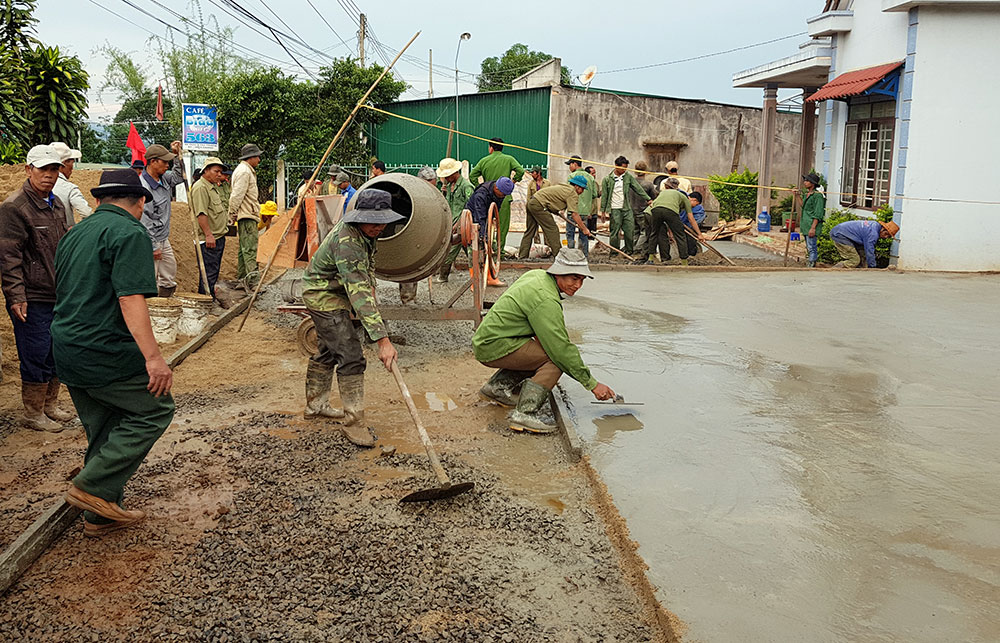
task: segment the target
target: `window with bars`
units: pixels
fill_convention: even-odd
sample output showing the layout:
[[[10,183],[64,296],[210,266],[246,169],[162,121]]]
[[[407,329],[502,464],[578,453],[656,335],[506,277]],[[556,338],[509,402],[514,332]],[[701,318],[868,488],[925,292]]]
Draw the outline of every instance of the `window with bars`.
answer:
[[[855,104],[849,106],[847,123],[845,129],[841,205],[874,210],[889,201],[893,142],[895,123],[895,101]]]

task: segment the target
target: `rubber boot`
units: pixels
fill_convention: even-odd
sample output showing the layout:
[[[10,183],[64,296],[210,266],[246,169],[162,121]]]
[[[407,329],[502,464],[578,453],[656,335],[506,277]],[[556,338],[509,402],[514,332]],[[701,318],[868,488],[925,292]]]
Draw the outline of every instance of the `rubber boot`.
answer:
[[[544,421],[538,411],[548,402],[550,390],[546,389],[529,379],[523,383],[517,407],[508,414],[509,428],[517,432],[525,431],[533,433],[548,434],[556,431],[557,427]]]
[[[519,386],[530,374],[522,371],[516,371],[505,369],[500,369],[486,382],[480,390],[480,396],[487,401],[509,408],[516,408],[520,395],[515,391]]]
[[[682,259],[680,263],[681,263],[682,266],[688,266],[689,264],[688,259]]]
[[[434,281],[436,283],[448,283],[450,273],[452,268],[452,264],[444,263],[441,267],[439,271],[438,275],[435,276]]]
[[[363,447],[373,447],[375,443],[374,437],[369,429],[364,424],[365,415],[364,408],[364,374],[354,375],[337,375],[340,394],[344,407],[345,418],[341,429],[344,436],[355,445]]]
[[[44,410],[48,387],[48,383],[28,383],[22,382],[22,400],[24,407],[23,425],[32,430],[56,433],[63,430],[63,425],[46,417]]]
[[[497,278],[493,277],[488,267],[484,267],[487,273],[487,286],[492,287],[505,287],[507,284],[501,281]]]
[[[158,296],[164,298],[171,298],[176,290],[176,286],[171,287],[158,287]]]
[[[329,395],[334,372],[333,367],[310,360],[307,367],[306,380],[306,407],[304,413],[304,418],[314,418],[321,417],[337,419],[345,418],[345,414],[342,410],[331,407],[329,403]]]
[[[76,419],[76,414],[61,408],[58,403],[58,397],[61,389],[61,385],[58,378],[54,378],[48,382],[44,406],[44,413],[51,419],[58,422],[66,422]]]

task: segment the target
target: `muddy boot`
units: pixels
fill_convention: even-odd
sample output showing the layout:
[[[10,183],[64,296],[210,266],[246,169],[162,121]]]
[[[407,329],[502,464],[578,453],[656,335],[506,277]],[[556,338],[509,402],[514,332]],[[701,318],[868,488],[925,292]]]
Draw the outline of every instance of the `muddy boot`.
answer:
[[[373,447],[375,443],[374,437],[369,429],[364,424],[365,415],[364,410],[364,374],[357,375],[338,375],[338,385],[342,402],[344,406],[345,419],[341,430],[344,436],[355,445],[365,447]]]
[[[557,427],[544,421],[538,410],[548,403],[550,390],[546,389],[529,379],[523,383],[519,399],[516,408],[508,414],[509,425],[510,429],[520,432],[525,431],[533,433],[546,434],[555,432]]]
[[[518,402],[519,394],[515,391],[530,374],[524,372],[505,369],[500,369],[484,384],[480,391],[480,396],[487,401],[495,403],[508,408],[515,408]]]
[[[46,417],[44,410],[48,387],[48,383],[28,383],[22,382],[22,399],[24,407],[23,423],[27,428],[37,431],[44,431],[56,433],[63,430],[63,425]]]
[[[342,410],[330,407],[329,396],[333,375],[333,367],[310,360],[307,367],[306,380],[306,407],[304,413],[304,418],[312,418],[323,417],[337,419],[341,419],[346,416]]]
[[[434,278],[434,283],[448,283],[450,273],[452,268],[452,264],[444,263],[441,267],[438,274]]]
[[[163,298],[167,298],[172,297],[176,290],[176,286],[171,287],[158,287],[158,296]]]
[[[61,387],[60,382],[58,378],[52,378],[47,385],[44,407],[44,413],[51,419],[58,422],[65,422],[76,419],[76,414],[70,411],[65,410],[59,406],[58,398]]]

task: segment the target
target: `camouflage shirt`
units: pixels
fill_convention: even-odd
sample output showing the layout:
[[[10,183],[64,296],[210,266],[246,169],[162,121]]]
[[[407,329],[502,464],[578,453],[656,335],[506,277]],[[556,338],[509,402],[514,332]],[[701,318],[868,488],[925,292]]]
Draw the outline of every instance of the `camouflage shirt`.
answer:
[[[385,325],[378,310],[374,295],[375,279],[374,273],[376,241],[367,237],[355,226],[341,221],[334,227],[321,244],[310,261],[303,278],[303,300],[308,308],[319,311],[353,310],[371,339],[375,341],[387,336]]]

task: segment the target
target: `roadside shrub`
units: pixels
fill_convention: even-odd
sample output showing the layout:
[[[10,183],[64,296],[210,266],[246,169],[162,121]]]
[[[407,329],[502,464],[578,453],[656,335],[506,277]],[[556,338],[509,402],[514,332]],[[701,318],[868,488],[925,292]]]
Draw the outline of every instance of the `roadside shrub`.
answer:
[[[842,260],[830,236],[830,229],[842,222],[863,218],[855,215],[847,210],[834,210],[827,213],[824,222],[821,233],[817,242],[820,262],[832,264]],[[875,252],[878,268],[888,267],[891,245],[891,239],[880,239],[876,244]],[[888,222],[892,220],[894,210],[886,204],[881,206],[873,212],[872,218],[882,222]]]
[[[752,187],[740,187],[723,183],[735,183],[754,186],[758,184],[758,173],[751,172],[745,166],[743,172],[733,172],[727,176],[717,175],[709,175],[709,189],[718,201],[720,209],[720,218],[729,221],[741,218],[755,219],[756,215],[755,211],[757,196],[757,189]]]

